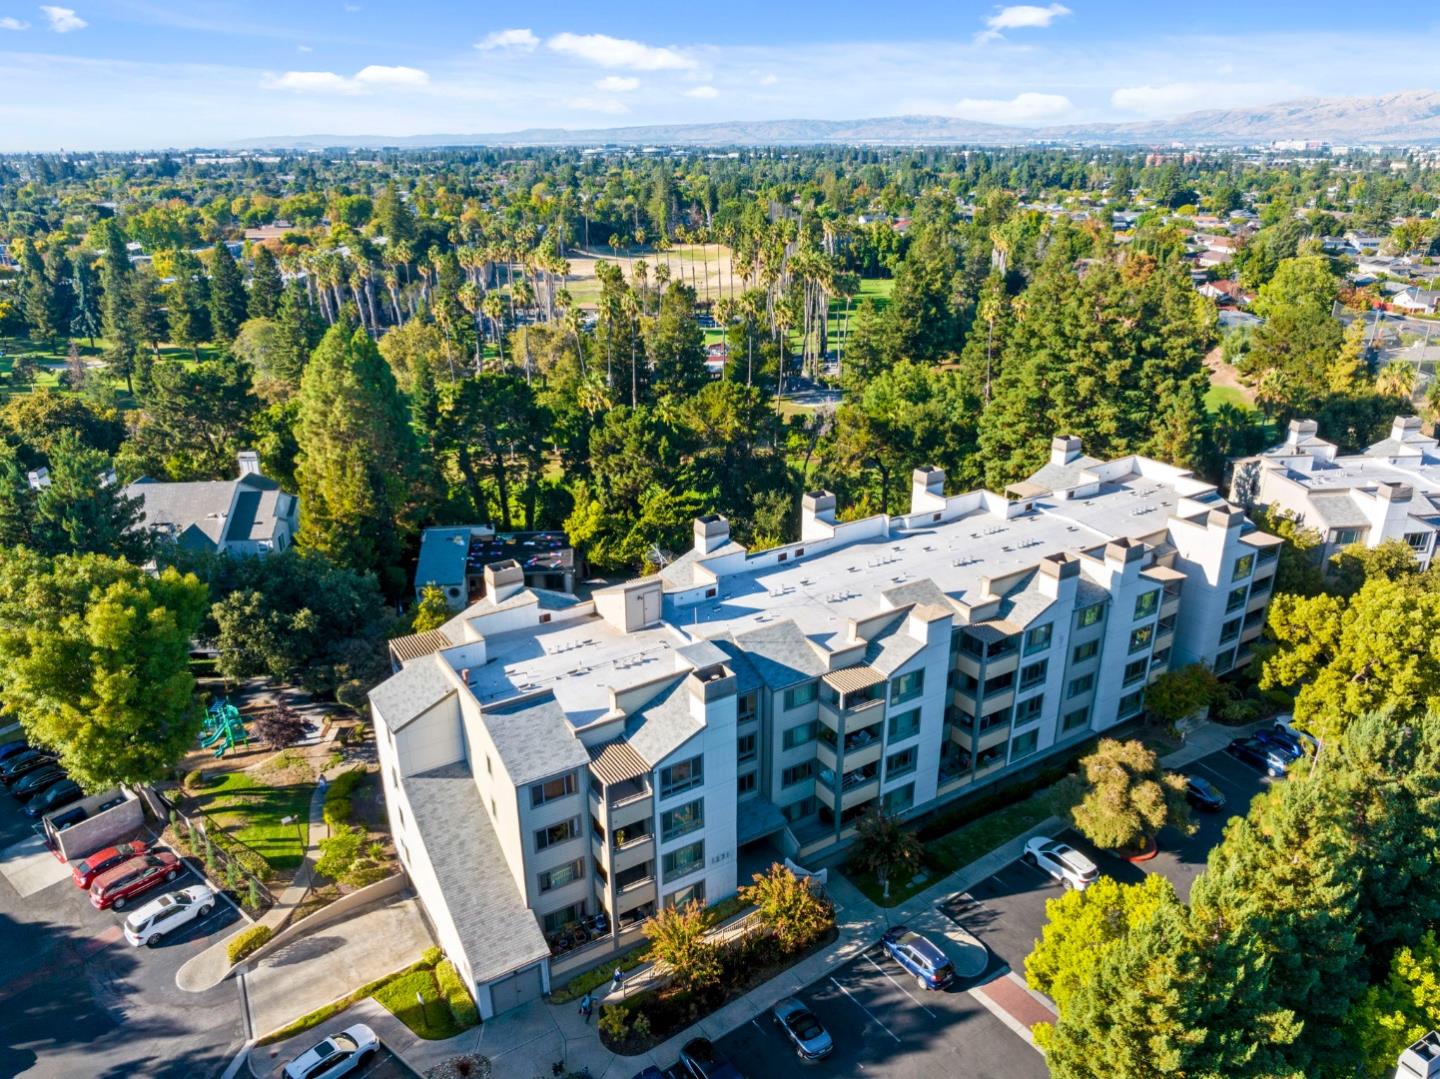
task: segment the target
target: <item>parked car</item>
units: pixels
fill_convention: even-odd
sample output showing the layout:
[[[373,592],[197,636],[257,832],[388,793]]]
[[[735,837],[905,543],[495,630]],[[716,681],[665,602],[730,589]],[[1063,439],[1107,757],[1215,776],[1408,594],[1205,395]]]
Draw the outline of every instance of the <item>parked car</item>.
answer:
[[[48,787],[42,792],[31,799],[22,812],[31,819],[37,819],[52,811],[84,797],[84,791],[77,783],[66,777]]]
[[[143,856],[149,853],[148,844],[143,841],[137,840],[99,850],[72,864],[72,878],[79,888],[88,889],[97,876],[132,858]]]
[[[780,1000],[772,1010],[772,1016],[791,1043],[801,1060],[814,1061],[830,1056],[834,1048],[832,1037],[814,1013],[799,1000],[793,997]]]
[[[347,1074],[369,1062],[379,1049],[380,1041],[372,1029],[364,1024],[356,1024],[323,1040],[285,1065],[281,1074],[287,1079],[330,1079]]]
[[[744,1079],[742,1074],[707,1038],[696,1038],[685,1044],[680,1052],[680,1063],[692,1079]]]
[[[1274,717],[1273,728],[1287,734],[1302,746],[1307,745],[1313,750],[1318,752],[1321,743],[1319,739],[1309,732],[1294,725],[1292,714],[1281,714]]]
[[[123,909],[131,900],[161,884],[176,879],[182,870],[178,857],[168,851],[159,851],[128,860],[104,872],[91,883],[90,890],[90,902],[98,909]]]
[[[1042,836],[1031,839],[1025,846],[1025,859],[1062,884],[1067,884],[1077,890],[1084,890],[1099,877],[1099,869],[1084,853],[1065,843]]]
[[[17,739],[12,741],[0,744],[0,762],[7,760],[12,756],[30,749],[29,744],[23,739]]]
[[[882,939],[882,945],[888,954],[910,973],[915,976],[921,988],[931,990],[941,990],[955,978],[953,966],[940,948],[923,936],[910,930],[903,924],[889,929]]]
[[[188,887],[152,900],[130,914],[125,920],[124,935],[133,946],[153,946],[166,934],[190,922],[208,915],[214,907],[215,895],[208,886],[201,884]]]
[[[66,774],[59,766],[52,763],[31,769],[15,781],[10,788],[11,795],[21,801],[26,801],[44,791],[49,787],[67,778]]]
[[[1259,730],[1252,736],[1255,740],[1284,758],[1288,761],[1295,761],[1304,757],[1304,750],[1298,740],[1282,730],[1278,730],[1273,728]]]
[[[8,786],[30,771],[54,762],[54,755],[43,750],[27,749],[11,756],[0,764],[0,781]]]
[[[1277,752],[1252,738],[1238,738],[1231,741],[1226,747],[1226,751],[1238,759],[1274,777],[1284,777],[1287,773],[1288,761]]]
[[[79,806],[73,806],[53,815],[50,819],[51,825],[56,832],[61,831],[86,819],[89,815],[84,808]]]
[[[1225,808],[1226,798],[1222,791],[1207,779],[1197,776],[1187,776],[1186,797],[1188,803],[1193,807],[1204,811],[1215,812]]]

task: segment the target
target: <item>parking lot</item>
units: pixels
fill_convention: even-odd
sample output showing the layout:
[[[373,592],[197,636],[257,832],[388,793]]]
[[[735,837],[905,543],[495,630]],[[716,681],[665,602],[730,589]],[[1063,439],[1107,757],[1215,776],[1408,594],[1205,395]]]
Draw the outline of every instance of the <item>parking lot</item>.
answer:
[[[942,913],[984,942],[992,956],[986,973],[943,992],[925,992],[878,946],[796,994],[811,1008],[835,1038],[836,1050],[827,1060],[806,1067],[818,1075],[1019,1077],[1047,1075],[1042,1057],[1017,1031],[1048,1015],[1044,1001],[1023,985],[1024,961],[1046,924],[1045,902],[1062,894],[1061,886],[1035,867],[1017,860],[939,905]],[[1168,830],[1161,835],[1159,856],[1137,864],[1097,850],[1068,830],[1061,836],[1089,854],[1104,873],[1123,881],[1139,881],[1146,872],[1160,873],[1172,881],[1184,899],[1231,814],[1244,814],[1252,797],[1274,781],[1223,753],[1216,753],[1181,770],[1210,780],[1224,792],[1228,804],[1223,812],[1192,814],[1200,829],[1190,837]],[[721,1040],[718,1045],[754,1079],[792,1076],[798,1061],[782,1033],[765,1014]]]
[[[240,988],[233,979],[200,995],[183,992],[174,982],[182,963],[234,928],[241,915],[223,900],[208,917],[172,931],[155,948],[133,948],[122,936],[123,913],[95,910],[61,864],[44,865],[50,854],[22,856],[15,845],[33,836],[32,826],[9,795],[0,792],[0,856],[12,860],[0,882],[0,1076],[203,1077],[219,1075],[245,1038]],[[168,891],[198,883],[189,869],[177,879],[137,898],[126,912]],[[25,862],[23,896],[9,877],[20,860]]]

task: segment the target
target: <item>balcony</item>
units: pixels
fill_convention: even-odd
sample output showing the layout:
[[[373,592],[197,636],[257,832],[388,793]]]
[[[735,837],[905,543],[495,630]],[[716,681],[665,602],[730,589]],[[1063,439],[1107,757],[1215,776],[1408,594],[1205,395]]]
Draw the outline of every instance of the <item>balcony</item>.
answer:
[[[1019,657],[1018,650],[1012,648],[1008,653],[987,660],[985,667],[985,673],[987,678],[1005,674],[1017,670],[1019,663]]]
[[[1010,733],[1010,723],[997,724],[981,732],[976,747],[978,752],[982,754],[984,750],[998,745],[1002,745],[1008,740]]]
[[[818,716],[822,725],[838,735],[842,731],[852,734],[862,729],[881,723],[884,718],[884,700],[876,698],[850,708],[838,708],[822,701],[818,710]]]
[[[1267,589],[1262,591],[1258,594],[1253,590],[1246,608],[1247,613],[1251,613],[1263,610],[1268,604],[1272,595],[1271,591]]]
[[[624,842],[614,845],[610,858],[618,881],[624,872],[653,859],[654,850],[653,835],[648,833],[632,837],[625,834],[625,829],[617,830],[617,837],[624,835]]]
[[[617,895],[629,897],[631,893],[648,885],[653,889],[655,875],[653,859],[643,862],[615,875],[615,887]]]
[[[1260,637],[1264,629],[1264,625],[1262,621],[1255,624],[1244,628],[1240,635],[1240,641],[1242,645],[1255,640]]]
[[[833,812],[844,812],[878,797],[880,782],[877,776],[844,789],[841,794],[838,810],[836,804],[834,792],[827,786],[817,784],[816,790],[818,799],[822,805],[827,807]]]
[[[1015,694],[1014,689],[1007,689],[1001,692],[992,694],[986,694],[981,705],[980,712],[981,717],[992,715],[998,712],[1007,710],[1014,704]]]
[[[858,746],[854,750],[847,749],[844,758],[843,765],[847,771],[878,762],[882,754],[883,748],[880,738],[876,738]]]

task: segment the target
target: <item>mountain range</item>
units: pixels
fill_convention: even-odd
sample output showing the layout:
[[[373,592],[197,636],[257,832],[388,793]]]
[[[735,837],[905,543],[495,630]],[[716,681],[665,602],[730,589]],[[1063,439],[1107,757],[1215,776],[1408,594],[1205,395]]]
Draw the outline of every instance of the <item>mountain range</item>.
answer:
[[[1256,146],[1278,140],[1318,140],[1345,145],[1403,145],[1440,143],[1440,91],[1411,90],[1374,97],[1302,98],[1264,106],[1196,111],[1165,120],[1037,127],[992,124],[940,116],[910,115],[850,120],[800,119],[636,126],[592,129],[535,128],[503,133],[443,133],[401,136],[324,134],[252,138],[232,143],[232,147],[283,149],[474,146],[722,146],[843,144],[934,145],[948,144],[1001,145],[1041,142],[1096,145],[1150,145],[1173,142]]]

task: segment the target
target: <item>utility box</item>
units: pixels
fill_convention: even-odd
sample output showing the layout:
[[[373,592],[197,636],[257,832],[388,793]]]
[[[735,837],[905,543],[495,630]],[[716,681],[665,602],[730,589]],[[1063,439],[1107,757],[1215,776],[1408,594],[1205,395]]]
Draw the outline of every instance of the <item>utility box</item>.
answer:
[[[1440,1033],[1432,1031],[1404,1050],[1399,1057],[1395,1079],[1429,1079],[1440,1075]]]
[[[42,819],[47,843],[60,859],[68,863],[111,845],[141,828],[144,822],[143,804],[134,793],[117,787],[56,810]],[[73,820],[76,811],[84,812],[85,816],[77,821]]]

